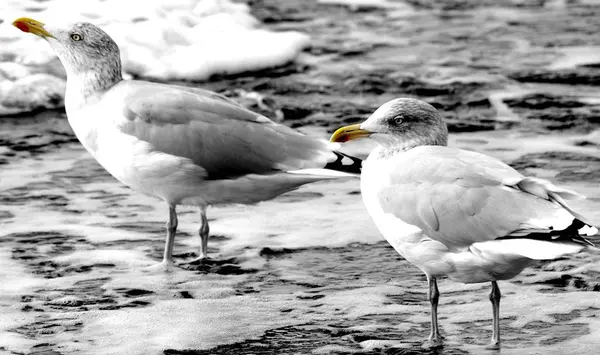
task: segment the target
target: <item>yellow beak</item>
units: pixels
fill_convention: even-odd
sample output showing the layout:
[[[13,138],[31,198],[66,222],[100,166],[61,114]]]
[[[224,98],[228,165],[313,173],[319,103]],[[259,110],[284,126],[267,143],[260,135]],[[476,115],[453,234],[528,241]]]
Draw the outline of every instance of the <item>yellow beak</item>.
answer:
[[[360,124],[354,124],[356,125],[351,125],[339,128],[333,134],[330,139],[330,142],[346,142],[351,140],[369,136],[373,133],[366,130],[360,128]]]
[[[23,17],[15,20],[12,24],[19,29],[24,32],[29,32],[43,38],[48,37],[55,38],[51,34],[44,29],[44,24],[38,21],[34,20],[30,18]]]

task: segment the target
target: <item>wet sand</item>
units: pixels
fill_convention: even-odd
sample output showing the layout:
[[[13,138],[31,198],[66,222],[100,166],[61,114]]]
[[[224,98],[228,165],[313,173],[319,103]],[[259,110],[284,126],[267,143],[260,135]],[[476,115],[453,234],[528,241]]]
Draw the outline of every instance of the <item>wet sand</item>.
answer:
[[[24,179],[12,179],[12,186],[2,193],[0,255],[2,286],[2,346],[10,353],[108,353],[227,354],[276,353],[280,354],[337,353],[433,353],[420,345],[428,332],[429,311],[423,274],[405,261],[381,238],[363,208],[356,181],[317,183],[255,206],[232,206],[211,209],[210,262],[184,267],[169,275],[146,270],[162,257],[166,206],[118,184],[97,165],[77,143],[68,143],[30,158],[21,158],[4,166],[8,176],[28,176]],[[580,254],[572,258],[542,263],[510,281],[500,283],[503,294],[502,309],[503,354],[579,352],[591,354],[598,343],[600,255]],[[487,298],[489,285],[464,285],[444,280],[440,284],[440,321],[446,340],[444,353],[481,353],[491,333],[491,307]],[[452,144],[478,150],[509,159],[547,152],[544,142],[550,138],[557,151],[573,149],[573,154],[585,154],[591,147],[556,146],[562,139],[567,143],[577,137],[548,137],[528,140],[528,148],[519,147],[511,138],[469,133],[455,136]],[[198,215],[193,209],[183,208],[174,256],[177,263],[196,257],[200,241],[196,234]],[[586,210],[594,221],[600,221],[600,196],[594,183],[570,178],[584,167],[566,168],[571,159],[565,159],[565,165],[558,165],[561,174],[573,173],[564,185],[591,196],[573,205],[579,210]],[[551,177],[559,171],[540,163],[530,168],[539,176]],[[360,152],[369,146],[350,147]],[[597,160],[591,168],[598,170]]]

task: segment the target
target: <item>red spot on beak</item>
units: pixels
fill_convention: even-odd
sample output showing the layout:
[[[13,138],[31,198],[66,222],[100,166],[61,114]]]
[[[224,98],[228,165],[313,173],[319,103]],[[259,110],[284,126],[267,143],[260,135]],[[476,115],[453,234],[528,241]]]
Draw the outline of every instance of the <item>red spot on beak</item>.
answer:
[[[24,32],[30,32],[29,29],[30,29],[28,25],[26,23],[22,22],[17,22],[13,24],[19,29]]]

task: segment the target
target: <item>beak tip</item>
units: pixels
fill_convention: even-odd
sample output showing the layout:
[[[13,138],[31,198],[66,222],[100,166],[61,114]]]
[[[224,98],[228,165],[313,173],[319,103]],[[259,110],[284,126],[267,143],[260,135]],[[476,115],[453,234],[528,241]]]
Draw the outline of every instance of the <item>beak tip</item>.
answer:
[[[12,25],[16,27],[20,30],[27,33],[31,33],[36,35],[42,37],[42,38],[53,37],[44,27],[44,23],[26,17],[22,17],[12,21]]]
[[[13,27],[14,26],[23,32],[30,32],[29,26],[25,23],[23,22],[19,19],[16,20],[12,22]]]
[[[343,136],[339,136],[335,137],[333,135],[330,139],[330,142],[333,143],[344,143],[348,141],[347,137]]]
[[[353,125],[342,127],[335,131],[330,138],[330,142],[344,143],[357,138],[366,137],[372,133],[363,129],[362,130],[360,124]]]

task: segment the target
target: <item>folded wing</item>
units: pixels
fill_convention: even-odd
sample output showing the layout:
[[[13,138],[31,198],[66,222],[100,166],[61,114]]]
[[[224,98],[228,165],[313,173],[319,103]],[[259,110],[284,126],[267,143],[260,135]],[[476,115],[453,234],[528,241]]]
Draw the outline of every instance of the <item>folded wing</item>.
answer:
[[[526,177],[499,160],[478,153],[452,148],[422,146],[397,156],[388,186],[381,188],[378,198],[383,209],[406,222],[420,227],[427,236],[444,244],[451,249],[463,249],[478,243],[503,239],[534,239],[552,242],[590,243],[579,235],[579,229],[589,226],[588,222],[569,208],[563,199],[576,197],[575,193],[559,188],[544,180]]]
[[[246,109],[231,100],[212,92],[193,88],[143,82],[130,81],[123,84],[128,85],[122,105],[122,112],[125,119],[119,127],[122,131],[139,139],[151,143],[157,151],[190,159],[208,172],[208,178],[221,178],[234,177],[252,173],[267,174],[271,172],[323,167],[329,162],[334,161],[338,158],[329,147],[327,142],[308,137],[295,131],[288,127],[276,123],[263,116]]]

